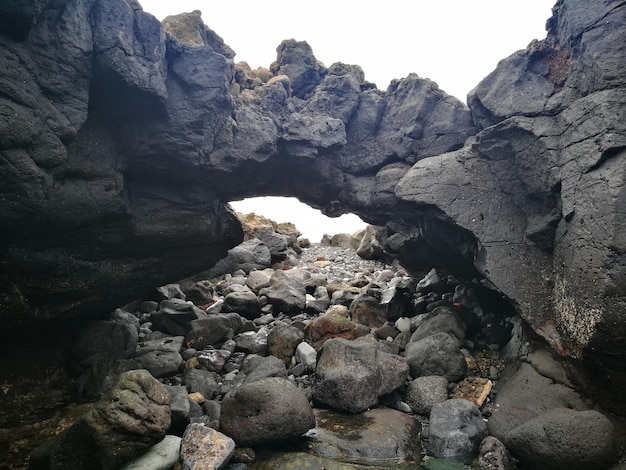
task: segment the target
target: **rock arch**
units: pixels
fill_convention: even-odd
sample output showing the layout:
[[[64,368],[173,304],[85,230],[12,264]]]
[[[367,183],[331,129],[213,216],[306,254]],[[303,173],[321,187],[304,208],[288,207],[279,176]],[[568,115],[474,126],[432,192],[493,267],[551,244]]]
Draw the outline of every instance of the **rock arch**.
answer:
[[[279,45],[277,61],[267,70],[254,71],[233,61],[234,53],[194,12],[162,23],[126,0],[73,2],[69,0],[1,12],[16,22],[2,22],[0,121],[1,319],[19,324],[26,319],[69,318],[107,311],[145,289],[201,270],[242,239],[241,228],[224,201],[255,195],[291,195],[330,214],[352,211],[374,225],[387,226],[387,245],[409,267],[417,265],[435,248],[483,274],[516,303],[527,322],[562,354],[586,360],[607,384],[626,377],[619,365],[626,352],[626,290],[624,228],[625,90],[624,5],[612,2],[590,8],[584,1],[557,1],[546,38],[507,58],[469,94],[467,106],[440,90],[434,83],[411,74],[382,91],[365,81],[360,67],[338,63],[327,68],[317,61],[307,44],[290,40]]]

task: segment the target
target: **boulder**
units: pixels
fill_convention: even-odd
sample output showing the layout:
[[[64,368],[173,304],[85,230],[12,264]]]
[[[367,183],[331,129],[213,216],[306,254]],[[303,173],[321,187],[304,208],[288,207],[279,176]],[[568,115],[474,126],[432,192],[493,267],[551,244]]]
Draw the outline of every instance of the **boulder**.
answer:
[[[419,462],[421,449],[419,435],[421,428],[418,420],[411,416],[388,408],[376,408],[352,415],[326,409],[314,409],[317,426],[306,434],[306,443],[309,452],[315,456],[333,461],[365,466],[392,467],[403,464],[415,464]]]
[[[192,423],[187,428],[182,438],[180,453],[183,468],[191,470],[198,470],[219,469],[223,468],[227,465],[235,450],[235,444],[233,440],[227,436],[207,426],[197,423]]]
[[[224,339],[227,335],[238,333],[242,326],[242,318],[236,313],[230,313],[226,314],[211,314],[202,319],[195,320],[190,323],[190,328],[185,337],[187,347],[198,349],[202,349],[206,346],[216,344]]]
[[[330,408],[351,413],[357,413],[378,405],[379,397],[390,393],[403,385],[408,373],[408,366],[403,357],[380,351],[374,346],[368,342],[351,341],[338,338],[334,338],[326,341],[317,360],[313,390],[313,399],[317,404]]]
[[[267,340],[268,342],[268,349],[270,354],[280,359],[288,366],[290,365],[293,357],[298,346],[302,341],[304,337],[304,334],[302,330],[294,326],[284,325],[280,325],[275,327],[269,332]]]
[[[126,462],[148,450],[152,446],[162,441],[170,424],[170,397],[164,386],[143,369],[122,373],[117,383],[90,411],[71,427],[46,444],[38,448],[31,456],[31,467],[44,469],[87,468],[110,470],[116,469]]]
[[[527,421],[556,408],[569,408],[573,410],[581,411],[588,408],[578,393],[572,389],[541,375],[529,363],[522,363],[517,365],[511,365],[503,371],[496,387],[497,394],[492,415],[489,420],[489,430],[490,434],[505,443],[510,432]]]
[[[307,431],[315,426],[315,417],[304,392],[289,380],[283,378],[271,377],[248,383],[229,392],[223,397],[220,424],[220,428],[222,432],[233,439],[239,447],[265,445],[276,443],[281,443],[299,438]]]
[[[369,333],[370,329],[362,325],[355,323],[347,318],[348,310],[345,306],[336,305],[330,307],[325,314],[314,319],[305,327],[305,340],[318,351],[328,339],[334,338],[355,339]]]
[[[81,374],[77,382],[79,396],[86,398],[99,398],[105,391],[105,381],[108,375],[113,369],[117,361],[131,356],[138,343],[138,328],[134,321],[111,321],[97,321],[88,325],[79,332],[72,347],[73,360]]]
[[[450,399],[433,406],[431,411],[428,432],[428,441],[426,447],[429,453],[436,457],[459,461],[467,464],[471,463],[478,454],[480,444],[487,435],[487,425],[476,405],[463,399]]]
[[[528,420],[508,433],[505,442],[508,449],[522,464],[533,468],[550,470],[566,468],[577,469],[600,469],[609,468],[616,460],[618,453],[615,443],[615,427],[607,417],[595,410],[578,411],[566,408],[554,408]]]
[[[437,376],[424,376],[416,378],[410,382],[407,388],[405,400],[413,412],[422,415],[429,416],[433,406],[436,404],[444,402],[448,399],[448,381],[445,377]]]
[[[440,332],[415,341],[410,341],[405,348],[405,354],[406,360],[410,368],[411,376],[416,378],[422,376],[436,375],[445,377],[448,380],[454,382],[464,377],[467,371],[467,366],[464,355],[459,349],[459,345],[457,339],[449,333]]]
[[[270,280],[270,286],[261,290],[259,294],[267,297],[269,303],[273,305],[276,311],[285,313],[291,315],[301,313],[306,304],[306,293],[303,280],[297,276],[288,275],[283,270],[277,270],[272,276]]]

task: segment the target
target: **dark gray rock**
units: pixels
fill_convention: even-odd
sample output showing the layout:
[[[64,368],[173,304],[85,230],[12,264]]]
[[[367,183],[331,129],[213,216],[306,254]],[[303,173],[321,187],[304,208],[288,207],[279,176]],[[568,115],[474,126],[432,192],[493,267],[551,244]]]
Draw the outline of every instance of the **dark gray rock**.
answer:
[[[607,468],[616,461],[618,453],[615,443],[615,427],[607,417],[595,410],[579,411],[566,408],[554,408],[527,421],[508,433],[505,442],[510,452],[526,466],[539,469],[560,469],[564,468],[581,469],[600,469]]]
[[[513,462],[507,449],[504,444],[492,436],[487,436],[481,443],[479,448],[478,463],[478,468],[481,470],[507,470],[513,467]]]
[[[303,280],[297,277],[286,274],[285,271],[277,270],[272,276],[270,280],[270,286],[260,291],[260,295],[264,295],[277,311],[292,315],[300,313],[303,311],[306,304],[306,293]]]
[[[170,434],[181,436],[189,423],[190,411],[190,406],[187,389],[181,385],[176,386],[166,385],[165,386],[170,396],[170,403],[171,423],[167,433]]]
[[[466,337],[466,326],[457,313],[453,309],[446,307],[437,307],[421,321],[411,336],[411,341],[414,342],[437,333],[448,333],[456,339],[459,347],[464,345]]]
[[[509,366],[503,371],[496,387],[497,394],[492,415],[489,420],[489,433],[506,444],[507,437],[510,432],[527,421],[556,408],[568,408],[580,411],[585,410],[587,406],[578,394],[572,389],[563,385],[555,383],[550,379],[539,374],[530,364],[522,363],[523,364]]]
[[[240,447],[261,445],[287,441],[298,438],[307,431],[315,426],[315,418],[306,396],[297,386],[287,379],[274,377],[259,380],[239,387],[226,394],[223,399],[220,422],[220,428],[222,432],[232,438]]]
[[[445,377],[437,376],[424,376],[416,378],[410,382],[407,388],[405,400],[410,407],[412,411],[421,415],[425,415],[429,416],[432,408],[435,404],[443,402],[448,399],[448,381]]]
[[[245,331],[235,336],[234,340],[236,344],[236,350],[248,354],[256,354],[264,356],[269,355],[267,337],[268,339],[268,332],[265,328],[258,331]]]
[[[423,376],[427,376],[436,375],[445,377],[449,381],[457,381],[463,378],[467,371],[467,365],[464,356],[459,349],[459,344],[455,337],[446,332],[439,332],[416,341],[410,341],[405,348],[405,354],[406,360],[410,368],[411,376],[415,378]]]
[[[280,325],[273,328],[268,335],[268,350],[270,354],[282,360],[286,366],[291,365],[291,362],[297,348],[304,338],[304,332],[300,329],[294,326],[286,325]]]
[[[206,400],[211,400],[218,388],[218,386],[215,373],[207,370],[195,368],[189,368],[184,371],[184,382],[188,392],[193,393],[198,392],[202,394]]]
[[[252,319],[257,318],[261,313],[261,305],[256,294],[250,290],[243,290],[229,293],[224,297],[224,303],[222,309],[225,312],[236,312],[245,318]]]
[[[135,358],[140,367],[149,371],[155,378],[163,378],[175,375],[179,372],[184,363],[184,361],[180,353],[174,351],[154,350],[156,351],[147,352]]]
[[[379,300],[366,294],[359,294],[351,303],[349,309],[349,313],[352,320],[363,325],[373,328],[377,328],[383,325],[388,319],[388,315],[386,305],[382,305]]]
[[[294,95],[300,98],[306,97],[321,82],[322,78],[326,73],[326,69],[314,56],[311,48],[306,41],[297,41],[292,39],[283,41],[277,49],[277,61],[272,64],[270,69],[274,75],[285,75],[289,78]]]
[[[236,334],[242,328],[242,318],[236,313],[229,313],[225,314],[209,314],[206,318],[195,320],[190,323],[190,328],[185,338],[187,347],[192,347],[199,350],[209,345],[213,345],[223,340],[230,334]]]
[[[251,383],[269,377],[274,377],[287,378],[287,370],[283,361],[275,356],[258,356],[250,355],[245,360],[240,371],[245,375],[244,384]]]
[[[377,405],[380,396],[390,393],[403,385],[408,373],[408,366],[404,358],[380,351],[369,342],[361,342],[334,338],[326,341],[318,356],[313,389],[313,400],[322,406],[352,413],[357,413]]]
[[[184,336],[187,332],[192,321],[207,317],[206,314],[192,303],[176,298],[169,300],[163,300],[159,305],[159,309],[151,315],[151,320],[153,325],[153,329],[158,330],[170,335],[179,336]]]
[[[424,266],[453,269],[469,276],[482,275],[517,305],[524,320],[560,354],[583,356],[593,392],[620,410],[625,404],[606,391],[626,388],[626,375],[620,365],[626,355],[626,345],[613,339],[626,333],[626,292],[622,165],[625,157],[624,28],[626,9],[620,2],[560,1],[548,23],[549,36],[508,57],[469,96],[469,107],[442,92],[434,83],[412,74],[381,91],[366,82],[358,66],[319,64],[307,44],[291,40],[282,43],[267,84],[236,75],[232,50],[194,14],[169,21],[169,30],[130,1],[47,2],[10,0],[0,7],[0,66],[3,88],[0,112],[12,118],[0,126],[0,207],[2,267],[0,274],[0,316],[6,335],[14,335],[13,325],[84,316],[98,317],[158,287],[207,270],[215,277],[238,269],[261,269],[271,264],[270,250],[256,239],[216,267],[216,262],[244,238],[240,223],[224,202],[261,194],[291,194],[332,216],[351,211],[380,226],[377,242],[361,252],[395,258],[411,272],[422,272]]]
[[[130,357],[134,352],[138,342],[138,329],[134,321],[112,321],[97,321],[90,324],[80,331],[72,347],[73,362],[80,373],[77,383],[79,396],[86,398],[98,398],[105,392],[105,381],[108,375],[113,369],[117,361]]]
[[[484,420],[477,406],[469,401],[461,399],[451,399],[434,405],[430,414],[427,448],[428,452],[436,457],[459,461],[469,465],[478,454],[480,444],[487,435],[487,424]]]

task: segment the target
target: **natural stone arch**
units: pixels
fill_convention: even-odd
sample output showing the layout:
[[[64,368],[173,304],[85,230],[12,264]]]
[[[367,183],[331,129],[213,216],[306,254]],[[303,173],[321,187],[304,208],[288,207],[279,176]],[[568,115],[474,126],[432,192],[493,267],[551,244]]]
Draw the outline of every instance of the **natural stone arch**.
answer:
[[[154,17],[121,1],[92,0],[79,3],[65,2],[16,13],[20,21],[2,31],[2,69],[8,89],[0,104],[12,123],[3,126],[0,147],[0,215],[2,222],[2,320],[95,315],[107,311],[152,286],[202,270],[242,239],[241,227],[223,202],[236,197],[269,194],[291,195],[330,213],[347,210],[389,230],[389,244],[412,265],[416,241],[439,245],[444,233],[450,247],[514,301],[529,324],[562,353],[590,360],[606,381],[622,377],[616,359],[626,355],[626,291],[622,213],[625,147],[624,30],[624,5],[589,5],[579,0],[558,1],[547,38],[504,60],[468,97],[469,108],[416,75],[394,82],[383,92],[364,81],[360,67],[344,64],[320,65],[306,44],[286,40],[269,72],[255,72],[233,62],[233,51],[193,13],[183,18],[184,30],[172,23],[162,26]]]

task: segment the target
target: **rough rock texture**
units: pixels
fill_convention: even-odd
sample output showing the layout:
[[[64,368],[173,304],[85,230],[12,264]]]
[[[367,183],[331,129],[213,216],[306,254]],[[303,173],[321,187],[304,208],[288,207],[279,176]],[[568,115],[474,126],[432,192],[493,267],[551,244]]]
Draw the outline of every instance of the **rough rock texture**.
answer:
[[[378,350],[375,342],[356,340],[352,341],[339,338],[335,338],[327,340],[322,349],[315,371],[315,380],[312,392],[314,401],[323,406],[351,413],[361,412],[377,405],[380,396],[391,393],[402,385],[408,375],[409,367],[405,359],[399,356]]]
[[[598,391],[626,387],[626,263],[624,167],[626,148],[624,65],[626,61],[626,5],[620,1],[557,0],[546,38],[507,58],[468,95],[468,107],[416,74],[392,82],[386,91],[376,90],[358,66],[339,63],[323,66],[306,42],[285,41],[277,48],[277,60],[262,74],[233,63],[234,52],[194,12],[160,23],[131,0],[41,1],[4,3],[0,8],[0,249],[0,317],[4,325],[38,319],[98,316],[136,297],[140,292],[208,269],[244,236],[239,222],[223,201],[268,194],[295,196],[333,216],[352,211],[382,228],[369,253],[383,247],[409,269],[442,264],[486,277],[517,304],[524,319],[563,355],[581,359]]]
[[[545,469],[598,469],[607,468],[614,462],[617,455],[617,449],[615,445],[615,429],[610,420],[600,413],[592,410],[578,411],[565,408],[555,408],[522,424],[509,433],[505,443],[513,455],[530,468]]]
[[[163,439],[170,424],[170,397],[165,387],[144,370],[134,370],[122,374],[114,388],[72,427],[35,451],[31,457],[31,467],[41,469],[88,468],[107,470],[115,469],[125,462],[137,456]]]
[[[286,378],[271,377],[259,380],[243,385],[225,395],[222,404],[220,428],[223,433],[230,437],[240,446],[251,446],[283,442],[295,439],[299,437],[315,425],[315,417],[305,394]]]

